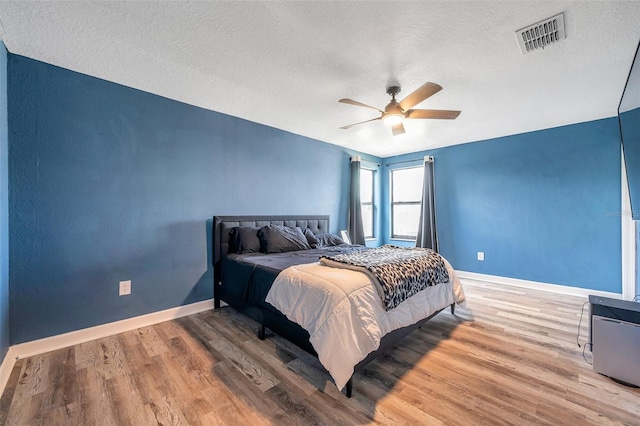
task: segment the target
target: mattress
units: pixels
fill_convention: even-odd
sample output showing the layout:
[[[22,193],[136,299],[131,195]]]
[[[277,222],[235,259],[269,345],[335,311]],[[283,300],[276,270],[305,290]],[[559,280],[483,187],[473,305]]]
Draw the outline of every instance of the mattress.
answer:
[[[322,255],[331,255],[351,252],[363,249],[363,246],[353,245],[341,245],[316,249],[270,254],[259,253],[229,254],[222,257],[222,275],[221,298],[230,305],[237,308],[242,308],[246,304],[254,305],[272,312],[278,312],[273,306],[265,302],[266,297],[273,283],[280,272],[294,265],[317,263]]]

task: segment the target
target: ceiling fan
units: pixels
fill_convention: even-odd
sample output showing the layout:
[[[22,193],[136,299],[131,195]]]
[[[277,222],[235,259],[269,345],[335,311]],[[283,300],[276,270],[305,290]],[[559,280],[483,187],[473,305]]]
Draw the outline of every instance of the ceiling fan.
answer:
[[[436,93],[442,89],[440,85],[428,82],[414,91],[401,101],[397,102],[395,98],[400,91],[400,86],[392,86],[387,89],[387,93],[392,96],[391,102],[385,107],[384,111],[357,101],[345,98],[338,102],[374,109],[380,112],[382,116],[361,122],[341,127],[339,129],[348,129],[353,126],[382,119],[384,123],[391,126],[393,137],[405,133],[403,122],[406,119],[453,119],[457,118],[461,111],[447,110],[411,109],[413,107]]]

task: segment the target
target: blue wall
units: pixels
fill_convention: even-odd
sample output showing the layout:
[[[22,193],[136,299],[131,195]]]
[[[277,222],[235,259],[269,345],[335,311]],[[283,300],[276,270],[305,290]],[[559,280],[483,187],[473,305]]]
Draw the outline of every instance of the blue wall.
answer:
[[[433,155],[435,159],[436,201],[440,251],[458,270],[621,293],[621,198],[620,135],[616,118],[601,120],[383,159],[384,164],[416,159],[415,165],[420,165],[424,155]],[[387,198],[384,203],[383,224],[390,216]],[[390,165],[384,169],[382,186],[387,185]],[[389,239],[389,227],[383,229],[384,242],[398,243]],[[485,262],[477,261],[477,251],[485,251]],[[411,166],[407,163],[394,166]]]
[[[3,361],[10,343],[9,332],[9,253],[8,196],[9,183],[8,180],[8,134],[7,111],[7,51],[2,41],[0,41],[0,363]]]
[[[627,167],[627,178],[629,186],[629,197],[631,200],[631,209],[634,221],[640,219],[640,108],[636,108],[629,111],[621,113],[619,117],[620,123],[620,130],[622,134],[622,144],[624,151],[624,160]],[[640,292],[640,274],[637,273],[638,268],[636,266],[636,292]],[[640,247],[640,227],[638,227],[636,238],[636,247]],[[640,250],[636,250],[636,265],[640,265]]]
[[[620,126],[622,137],[629,192],[632,210],[633,219],[636,220],[640,219],[640,108],[636,108],[619,115]],[[640,292],[640,273],[636,267],[636,287],[638,292]],[[640,227],[638,227],[636,237],[636,247],[640,247]],[[640,250],[636,250],[636,264],[640,266]]]
[[[10,227],[11,337],[14,344],[212,298],[212,279],[208,258],[210,239],[206,221],[213,215],[256,214],[330,214],[333,232],[346,227],[349,157],[356,152],[218,113],[209,111],[18,56],[8,54],[10,146]],[[118,297],[118,281],[132,279],[132,296]],[[378,158],[359,153],[364,158],[378,163]]]
[[[624,150],[625,162],[627,170],[628,184],[633,216],[634,221],[640,219],[640,108],[636,108],[619,115],[620,126]]]

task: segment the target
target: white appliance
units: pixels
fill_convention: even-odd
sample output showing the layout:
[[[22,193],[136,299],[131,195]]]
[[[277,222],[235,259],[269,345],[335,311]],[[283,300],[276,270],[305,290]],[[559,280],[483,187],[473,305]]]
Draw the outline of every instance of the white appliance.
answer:
[[[632,323],[613,318],[594,315],[592,317],[593,367],[594,371],[619,381],[640,387],[640,324]]]

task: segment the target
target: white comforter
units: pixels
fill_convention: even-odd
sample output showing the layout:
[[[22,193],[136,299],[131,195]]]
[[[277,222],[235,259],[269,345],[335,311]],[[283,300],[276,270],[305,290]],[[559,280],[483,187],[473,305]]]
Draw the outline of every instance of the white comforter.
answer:
[[[406,300],[390,311],[385,311],[381,299],[367,275],[361,272],[324,266],[317,263],[292,266],[279,273],[265,300],[286,315],[288,319],[298,324],[309,332],[311,343],[318,354],[320,362],[330,373],[339,389],[343,388],[353,373],[354,367],[370,353],[378,348],[382,337],[391,331],[413,324],[437,311],[454,303],[462,304],[465,298],[460,282],[450,264],[444,260],[451,280],[447,283],[432,286]]]

